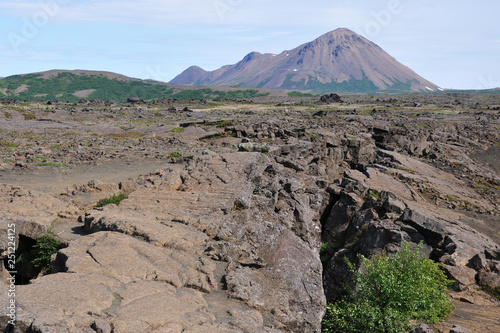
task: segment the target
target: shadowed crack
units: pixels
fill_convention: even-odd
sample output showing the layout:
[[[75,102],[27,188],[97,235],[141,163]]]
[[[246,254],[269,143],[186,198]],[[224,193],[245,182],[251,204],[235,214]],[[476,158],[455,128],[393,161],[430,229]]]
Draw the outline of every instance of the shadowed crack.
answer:
[[[86,252],[98,265],[102,267],[103,265],[100,263],[99,262],[92,254],[90,251],[91,250],[87,250]]]

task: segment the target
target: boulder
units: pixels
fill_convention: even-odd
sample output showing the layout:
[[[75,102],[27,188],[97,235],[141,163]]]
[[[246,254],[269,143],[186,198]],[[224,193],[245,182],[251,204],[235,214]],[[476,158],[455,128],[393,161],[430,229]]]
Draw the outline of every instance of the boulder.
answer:
[[[324,103],[330,104],[333,103],[341,103],[342,101],[341,97],[338,95],[334,93],[330,93],[332,94],[327,94],[320,97],[320,101]]]

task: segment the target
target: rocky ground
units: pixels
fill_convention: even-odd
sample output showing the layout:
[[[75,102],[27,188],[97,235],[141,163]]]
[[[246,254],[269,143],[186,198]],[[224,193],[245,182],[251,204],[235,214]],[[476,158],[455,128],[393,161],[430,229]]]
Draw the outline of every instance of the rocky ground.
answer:
[[[8,326],[8,293],[1,292],[0,327],[6,332],[320,332],[325,302],[337,299],[343,292],[342,283],[347,275],[343,257],[397,251],[403,241],[422,243],[429,258],[442,263],[445,273],[456,282],[450,294],[458,310],[447,322],[425,328],[429,332],[458,332],[464,328],[474,332],[500,332],[500,303],[482,290],[500,286],[500,166],[500,98],[493,95],[446,94],[397,96],[341,96],[341,101],[315,98],[264,99],[249,101],[201,101],[185,102],[162,100],[151,103],[116,104],[85,100],[73,105],[61,103],[35,104],[4,100],[0,107],[0,252],[4,259],[8,253],[8,225],[15,224],[17,256],[29,250],[35,239],[49,230],[66,244],[52,259],[52,274],[19,264],[16,279],[16,327]],[[94,208],[97,201],[121,192],[128,196],[121,204]],[[10,276],[4,266],[0,271],[3,282]],[[328,253],[320,255],[320,244],[328,244]]]

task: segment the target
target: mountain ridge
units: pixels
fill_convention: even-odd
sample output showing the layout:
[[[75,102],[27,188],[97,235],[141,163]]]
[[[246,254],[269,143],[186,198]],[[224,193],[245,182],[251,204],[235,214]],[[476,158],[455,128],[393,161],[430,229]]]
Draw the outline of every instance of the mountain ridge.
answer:
[[[190,67],[168,83],[174,84],[195,85],[238,85],[252,87],[274,89],[307,90],[319,92],[333,91],[345,92],[408,91],[434,91],[441,90],[438,86],[420,76],[406,66],[400,63],[376,44],[346,28],[340,28],[325,34],[310,42],[302,44],[291,50],[286,50],[278,54],[251,52],[236,64],[224,66],[214,71],[206,71],[196,65]]]
[[[56,101],[79,102],[82,98],[124,102],[130,97],[136,97],[146,100],[169,98],[183,100],[202,99],[249,98],[269,95],[276,92],[262,89],[241,89],[229,87],[219,87],[215,90],[208,87],[194,87],[178,86],[158,81],[137,79],[111,72],[84,70],[63,70],[58,69],[35,73],[15,75],[0,79],[0,98],[31,101]]]

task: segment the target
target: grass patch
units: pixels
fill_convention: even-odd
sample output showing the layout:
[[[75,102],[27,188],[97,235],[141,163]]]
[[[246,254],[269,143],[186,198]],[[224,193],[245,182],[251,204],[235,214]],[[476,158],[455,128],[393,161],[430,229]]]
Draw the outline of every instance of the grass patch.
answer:
[[[414,174],[416,173],[415,170],[411,169],[406,169],[402,167],[398,166],[396,166],[395,169],[400,170],[408,172],[406,173]]]
[[[42,162],[37,165],[44,167],[59,167],[68,166],[68,164],[67,163],[59,162]]]
[[[111,197],[104,199],[99,200],[94,207],[94,208],[98,208],[103,207],[109,204],[114,204],[119,205],[121,201],[122,201],[128,197],[123,193],[119,193],[121,194],[111,196]]]
[[[485,179],[481,177],[478,177],[479,180],[486,186],[490,188],[497,189],[495,190],[500,190],[500,186],[492,184],[490,182]]]
[[[180,158],[184,156],[180,153],[176,151],[170,153],[169,154],[167,157],[170,158]]]
[[[308,137],[312,140],[314,141],[315,140],[319,140],[323,137],[319,134],[315,133],[307,133]]]
[[[0,147],[16,147],[19,145],[13,142],[5,141],[0,141]]]
[[[224,106],[226,105],[224,103],[214,102],[208,102],[207,105],[211,107]]]
[[[460,201],[460,198],[456,196],[452,195],[444,195],[444,196],[447,200],[451,202],[455,202]]]
[[[133,132],[125,132],[123,133],[118,133],[110,134],[109,137],[112,137],[110,138],[118,140],[135,139],[139,139],[143,137],[144,135],[143,133]]]
[[[165,132],[176,133],[180,133],[184,131],[184,128],[182,127],[175,127],[175,128],[168,130]]]
[[[206,125],[211,126],[215,126],[218,128],[224,128],[235,125],[233,124],[235,123],[231,120],[225,120],[221,121],[215,122],[210,122],[206,123]]]
[[[291,91],[286,94],[290,97],[311,97],[320,96],[310,93],[305,93],[297,91]]]
[[[473,185],[475,189],[484,190],[482,191],[487,191],[488,189],[488,187],[484,185],[479,184],[474,182]]]
[[[381,198],[380,197],[380,193],[376,192],[377,191],[370,190],[368,194],[373,197],[377,199]]]
[[[23,114],[25,115],[24,116],[25,120],[36,120],[37,118],[35,114],[36,113],[31,112],[27,112]]]

